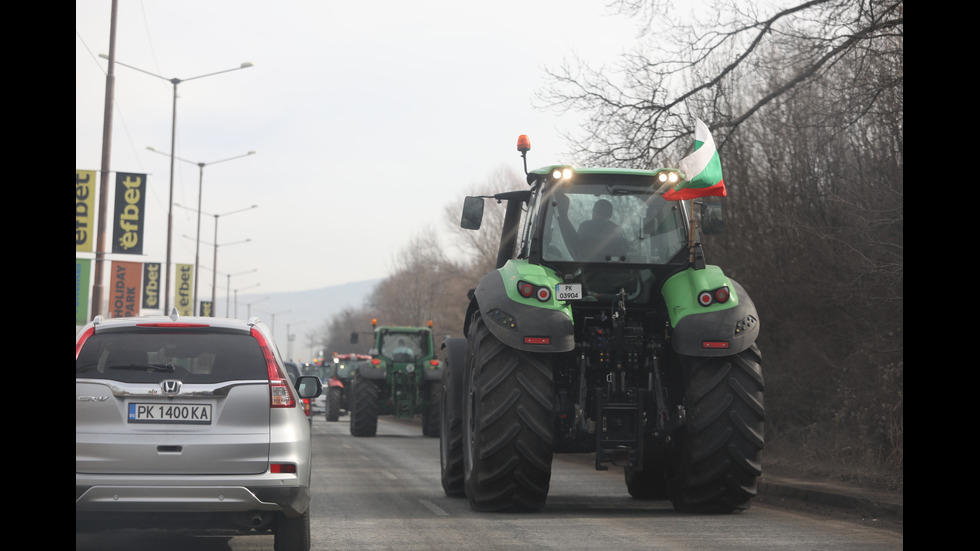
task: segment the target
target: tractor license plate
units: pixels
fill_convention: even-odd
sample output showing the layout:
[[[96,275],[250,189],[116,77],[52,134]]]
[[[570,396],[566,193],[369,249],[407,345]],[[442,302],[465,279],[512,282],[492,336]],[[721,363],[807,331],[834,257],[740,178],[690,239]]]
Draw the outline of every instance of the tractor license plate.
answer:
[[[574,300],[582,300],[582,284],[578,283],[568,284],[560,283],[556,285],[555,294],[557,300],[567,301]]]

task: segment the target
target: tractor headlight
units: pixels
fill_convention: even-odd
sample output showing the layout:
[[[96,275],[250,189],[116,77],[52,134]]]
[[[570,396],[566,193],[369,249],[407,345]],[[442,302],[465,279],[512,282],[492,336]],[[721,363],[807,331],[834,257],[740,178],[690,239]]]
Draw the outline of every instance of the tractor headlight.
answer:
[[[670,169],[662,169],[657,173],[655,177],[658,183],[662,185],[665,184],[669,184],[673,185],[680,181],[681,177],[678,171]]]
[[[552,178],[556,180],[563,179],[569,179],[573,176],[574,172],[571,168],[566,167],[564,168],[557,168],[553,170],[552,174]]]

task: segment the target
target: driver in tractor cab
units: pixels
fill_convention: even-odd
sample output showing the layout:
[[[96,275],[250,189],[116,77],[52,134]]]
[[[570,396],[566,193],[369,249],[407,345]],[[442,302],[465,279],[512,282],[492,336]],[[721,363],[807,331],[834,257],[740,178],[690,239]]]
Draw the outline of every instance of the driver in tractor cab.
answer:
[[[612,221],[613,213],[613,205],[608,199],[598,199],[593,206],[591,219],[582,222],[576,232],[568,218],[569,198],[563,194],[557,194],[558,218],[559,229],[566,244],[576,258],[582,260],[599,261],[620,258],[627,254],[628,242],[618,225]]]
[[[404,337],[398,339],[396,347],[392,351],[392,357],[403,355],[413,358],[414,356],[414,351],[408,345]]]

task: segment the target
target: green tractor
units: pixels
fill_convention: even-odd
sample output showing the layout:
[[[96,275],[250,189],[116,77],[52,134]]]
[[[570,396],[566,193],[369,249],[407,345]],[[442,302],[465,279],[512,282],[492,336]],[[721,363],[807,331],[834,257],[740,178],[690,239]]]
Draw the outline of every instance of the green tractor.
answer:
[[[324,368],[323,384],[326,389],[325,417],[328,422],[337,422],[340,416],[350,413],[351,391],[354,374],[363,366],[368,364],[372,359],[370,355],[353,353],[341,354],[334,353],[332,360]]]
[[[748,508],[761,474],[764,413],[758,313],[745,289],[716,266],[704,264],[701,218],[714,220],[710,228],[721,229],[719,196],[725,195],[715,152],[720,192],[686,176],[682,168],[649,170],[578,168],[558,164],[527,172],[528,139],[522,135],[518,142],[530,188],[464,200],[461,227],[479,229],[486,198],[506,205],[496,269],[485,275],[471,293],[462,337],[446,337],[439,352],[444,362],[440,445],[442,486],[447,496],[465,497],[476,511],[530,511],[543,509],[549,490],[554,453],[593,453],[597,470],[623,466],[626,489],[633,499],[669,499],[677,511],[703,513],[728,513]],[[694,198],[676,198],[683,185]]]
[[[379,415],[392,415],[397,418],[412,418],[421,414],[423,436],[438,437],[440,428],[439,399],[441,392],[442,363],[436,356],[432,331],[432,321],[425,327],[399,326],[377,326],[377,319],[372,319],[374,346],[369,352],[370,360],[361,364],[354,375],[351,388],[350,403],[350,433],[355,436],[375,436],[377,431],[377,420]],[[351,335],[351,343],[358,343],[358,332]]]

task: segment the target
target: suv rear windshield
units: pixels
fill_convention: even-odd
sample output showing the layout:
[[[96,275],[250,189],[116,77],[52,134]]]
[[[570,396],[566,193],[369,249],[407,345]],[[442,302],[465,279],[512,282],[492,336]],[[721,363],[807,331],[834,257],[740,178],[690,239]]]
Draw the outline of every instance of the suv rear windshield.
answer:
[[[211,383],[247,379],[268,379],[268,372],[263,353],[256,339],[250,335],[213,332],[202,333],[142,332],[118,332],[96,333],[86,341],[76,361],[76,378],[113,380],[128,383],[156,383],[164,379],[179,379],[185,383]]]

